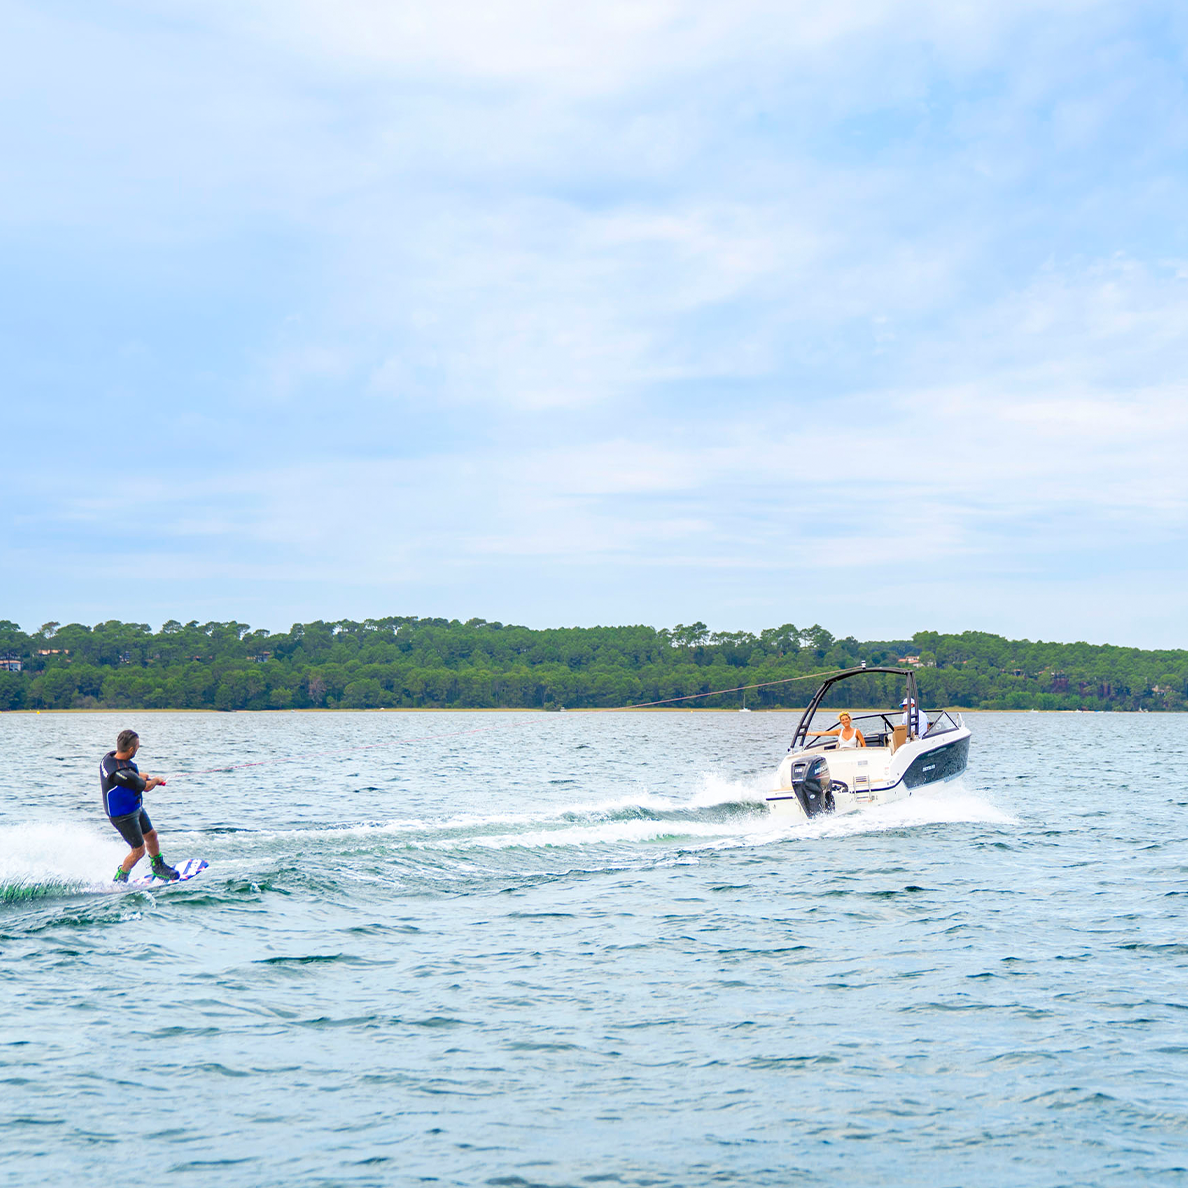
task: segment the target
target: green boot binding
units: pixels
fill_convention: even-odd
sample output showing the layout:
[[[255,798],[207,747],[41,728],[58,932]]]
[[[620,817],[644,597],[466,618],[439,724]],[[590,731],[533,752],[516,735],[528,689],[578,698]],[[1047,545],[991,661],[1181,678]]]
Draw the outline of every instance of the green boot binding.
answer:
[[[179,873],[176,869],[166,864],[162,856],[159,854],[151,858],[151,872],[154,877],[162,880],[171,881],[179,879]]]

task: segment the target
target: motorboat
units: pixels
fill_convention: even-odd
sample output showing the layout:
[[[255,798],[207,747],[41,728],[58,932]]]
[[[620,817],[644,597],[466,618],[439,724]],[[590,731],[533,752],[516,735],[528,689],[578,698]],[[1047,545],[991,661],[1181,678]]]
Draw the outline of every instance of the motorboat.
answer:
[[[960,714],[942,710],[926,710],[921,707],[913,669],[862,667],[839,672],[821,683],[800,719],[788,753],[780,763],[766,799],[772,813],[807,821],[822,814],[852,812],[869,805],[887,804],[907,798],[917,789],[958,777],[966,770],[971,733]],[[864,747],[840,739],[840,719],[821,712],[821,704],[843,681],[883,673],[904,678],[905,695],[898,708],[852,714],[852,725],[864,735]],[[816,725],[818,713],[828,725]]]

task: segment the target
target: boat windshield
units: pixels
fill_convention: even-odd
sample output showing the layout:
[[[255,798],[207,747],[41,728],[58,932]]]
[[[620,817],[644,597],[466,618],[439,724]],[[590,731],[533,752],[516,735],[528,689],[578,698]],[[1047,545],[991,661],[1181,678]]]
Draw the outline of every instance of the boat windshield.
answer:
[[[892,744],[895,728],[903,725],[903,709],[852,714],[852,724],[861,732],[868,747],[888,746]],[[958,729],[960,724],[954,716],[945,710],[925,709],[923,713],[929,721],[929,726],[922,736],[929,738]],[[809,726],[810,731],[821,730],[840,730],[840,723],[835,714],[824,711],[816,714]],[[804,749],[836,749],[838,745],[838,736],[827,736],[809,739]]]

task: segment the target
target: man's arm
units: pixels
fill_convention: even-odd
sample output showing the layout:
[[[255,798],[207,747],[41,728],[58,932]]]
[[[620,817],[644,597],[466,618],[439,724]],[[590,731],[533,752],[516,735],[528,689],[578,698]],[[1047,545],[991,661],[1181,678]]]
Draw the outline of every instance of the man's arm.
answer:
[[[146,780],[133,768],[120,768],[111,775],[111,783],[133,790],[139,794],[145,792],[152,782]]]

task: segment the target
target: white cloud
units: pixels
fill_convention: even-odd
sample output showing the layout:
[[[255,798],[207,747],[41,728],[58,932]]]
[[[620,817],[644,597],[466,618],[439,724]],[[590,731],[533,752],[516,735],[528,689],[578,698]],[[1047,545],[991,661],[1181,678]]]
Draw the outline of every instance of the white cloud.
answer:
[[[150,565],[184,591],[200,574],[220,575],[229,605],[257,580],[448,594],[444,576],[503,594],[543,608],[550,585],[570,589],[555,605],[582,618],[565,575],[690,619],[738,606],[763,617],[820,577],[820,604],[907,615],[938,576],[968,571],[967,597],[1025,571],[1041,586],[1142,550],[1177,574],[1185,508],[1185,266],[1172,260],[1185,196],[1179,87],[1121,4],[1098,2],[644,3],[632,4],[138,4],[79,18],[24,8],[19,33],[35,46],[0,83],[15,119],[3,135],[2,243],[33,278],[6,306],[18,346],[17,434],[45,416],[58,425],[59,472],[6,475],[11,548],[88,578],[94,555],[133,524]],[[112,481],[94,436],[122,414],[154,469]]]
[[[498,3],[445,0],[428,8],[393,5],[380,0],[302,0],[298,3],[258,0],[253,4],[206,4],[191,9],[205,22],[215,13],[225,29],[275,45],[285,45],[315,61],[387,76],[392,72],[545,89],[587,99],[613,95],[632,85],[645,85],[715,63],[796,58],[801,69],[814,70],[827,47],[862,36],[898,43],[931,43],[965,69],[975,69],[995,59],[1021,22],[1074,20],[1112,5],[1101,0],[1000,0],[995,4],[974,0],[843,0],[824,6],[811,0],[740,0],[728,7],[705,0],[613,0],[594,6],[574,6],[546,0],[504,0]]]

